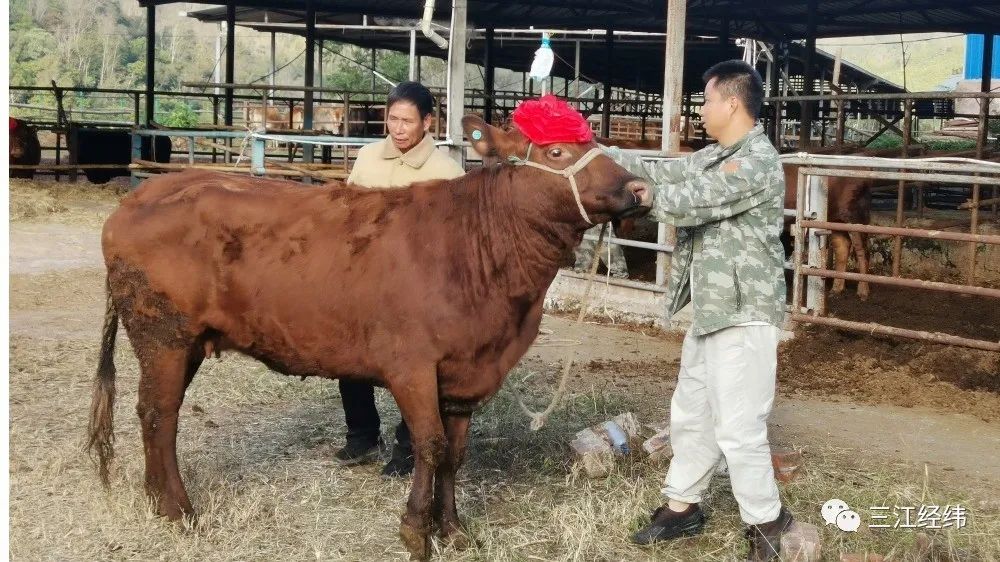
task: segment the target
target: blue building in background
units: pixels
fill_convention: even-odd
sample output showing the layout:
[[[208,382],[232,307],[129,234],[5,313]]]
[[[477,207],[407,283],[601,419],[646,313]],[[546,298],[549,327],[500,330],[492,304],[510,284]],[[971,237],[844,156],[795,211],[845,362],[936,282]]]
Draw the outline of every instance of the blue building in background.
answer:
[[[966,36],[966,45],[964,79],[969,80],[978,80],[982,78],[984,35],[970,35]],[[991,78],[1000,78],[1000,35],[994,36]]]

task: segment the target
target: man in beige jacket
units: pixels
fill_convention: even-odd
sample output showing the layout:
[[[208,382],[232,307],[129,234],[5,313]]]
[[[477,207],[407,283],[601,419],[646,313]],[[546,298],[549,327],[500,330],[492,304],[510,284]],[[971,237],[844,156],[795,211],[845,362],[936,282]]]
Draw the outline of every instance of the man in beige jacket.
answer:
[[[347,183],[370,188],[406,186],[414,182],[454,178],[464,174],[463,167],[437,148],[432,137],[428,132],[431,125],[434,100],[428,89],[417,82],[402,82],[389,93],[386,108],[386,124],[389,134],[385,139],[361,148]],[[371,384],[340,379],[339,384],[347,427],[346,446],[335,453],[336,460],[345,465],[361,464],[377,458],[384,443],[381,434],[381,423],[374,399],[374,388]],[[395,431],[396,440],[391,458],[381,473],[386,476],[403,476],[412,472],[414,463],[410,434],[405,422],[401,421]]]

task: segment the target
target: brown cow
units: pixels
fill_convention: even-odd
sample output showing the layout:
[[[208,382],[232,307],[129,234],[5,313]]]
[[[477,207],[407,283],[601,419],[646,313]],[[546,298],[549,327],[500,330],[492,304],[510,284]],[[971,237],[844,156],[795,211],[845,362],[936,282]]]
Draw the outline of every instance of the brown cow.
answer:
[[[279,107],[273,106],[263,106],[260,104],[252,104],[245,101],[244,110],[244,120],[248,127],[258,127],[263,123],[267,130],[286,130],[292,128],[286,111],[282,111]]]
[[[322,104],[314,107],[313,123],[312,130],[317,131],[326,131],[338,136],[342,135],[344,130],[344,107]],[[304,108],[297,106],[292,109],[292,129],[301,130],[304,128]]]
[[[875,181],[861,178],[821,177],[827,186],[827,218],[831,222],[869,224],[871,211],[871,189]],[[829,244],[833,252],[834,270],[845,273],[852,250],[853,250],[860,274],[868,274],[869,256],[866,233],[833,231],[829,237]],[[799,165],[784,164],[786,188],[784,206],[788,209],[795,209]],[[865,301],[869,295],[869,282],[859,282],[857,288],[858,297]],[[832,292],[836,294],[842,293],[845,287],[845,279],[833,279]],[[786,225],[794,222],[794,218],[786,217]],[[786,246],[786,253],[790,253],[790,248]]]
[[[41,149],[36,129],[23,120],[10,117],[9,122],[9,165],[38,165],[41,160]],[[9,177],[30,179],[34,177],[35,169],[10,169]]]
[[[89,426],[89,448],[96,453],[105,486],[113,453],[114,347],[117,322],[121,319],[140,363],[138,414],[141,421],[146,465],[145,486],[161,514],[174,520],[194,512],[178,471],[175,444],[179,411],[185,392],[204,358],[225,349],[242,352],[285,374],[370,381],[389,388],[412,432],[416,461],[413,483],[399,533],[414,558],[428,558],[432,520],[444,537],[462,538],[454,496],[455,473],[462,462],[471,414],[493,396],[538,334],[545,291],[588,227],[584,214],[596,223],[648,211],[649,186],[600,154],[575,174],[582,212],[566,177],[536,168],[505,163],[479,168],[456,180],[422,182],[405,189],[310,188],[291,182],[195,171],[156,176],[127,197],[105,223],[102,238],[107,274],[108,302]],[[479,130],[474,146],[478,153],[499,159],[528,153],[528,141],[517,131],[503,132],[470,115],[462,121],[467,134]],[[532,162],[565,170],[598,145],[556,143],[530,152]]]
[[[302,130],[304,124],[303,109],[300,105],[292,108],[291,119],[288,115],[288,111],[277,106],[264,106],[247,102],[244,106],[244,118],[247,125],[253,127],[259,127],[263,121],[267,130]],[[344,116],[344,107],[339,105],[317,104],[314,108],[313,131],[326,131],[336,135],[341,135],[343,130]]]

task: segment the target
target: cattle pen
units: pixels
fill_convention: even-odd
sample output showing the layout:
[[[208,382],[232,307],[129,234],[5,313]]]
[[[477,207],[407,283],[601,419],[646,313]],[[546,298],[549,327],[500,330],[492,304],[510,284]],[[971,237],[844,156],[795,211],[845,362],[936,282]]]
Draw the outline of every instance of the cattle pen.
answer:
[[[102,229],[108,216],[149,177],[192,169],[292,180],[314,189],[333,188],[348,177],[362,147],[386,137],[387,94],[394,83],[410,79],[428,83],[435,99],[429,133],[438,147],[472,171],[481,161],[461,129],[464,114],[506,128],[518,103],[550,91],[580,110],[599,142],[635,152],[649,163],[674,160],[710,144],[699,109],[705,96],[701,73],[717,60],[744,59],[758,69],[766,89],[759,121],[785,166],[786,308],[768,435],[777,471],[783,459],[795,459],[778,491],[799,522],[816,525],[823,560],[911,560],[915,562],[1000,560],[1000,455],[1000,339],[1000,100],[998,55],[1000,0],[587,0],[195,0],[124,0],[145,22],[146,41],[134,43],[139,82],[115,89],[60,80],[10,85],[10,114],[38,130],[43,161],[10,169],[35,172],[35,180],[10,179],[9,555],[13,560],[406,560],[398,530],[411,480],[381,478],[382,463],[344,467],[334,460],[348,427],[335,380],[278,376],[265,364],[231,352],[208,356],[182,399],[176,463],[198,516],[171,526],[145,497],[143,426],[136,414],[143,363],[122,329],[117,337],[116,461],[107,493],[82,449],[106,302]],[[640,217],[609,228],[596,277],[565,263],[547,292],[537,338],[494,397],[476,413],[455,492],[469,544],[432,543],[431,559],[448,561],[733,560],[745,558],[742,521],[723,465],[703,499],[712,511],[703,535],[649,548],[629,542],[658,503],[669,456],[646,456],[642,440],[663,433],[682,364],[683,332],[694,319],[691,305],[665,318],[675,233],[664,225]],[[885,34],[883,49],[901,49],[911,33],[974,34],[976,76],[960,91],[918,91],[912,81],[897,83],[822,45],[822,40]],[[643,436],[601,476],[592,478],[571,444],[575,436],[630,413]],[[181,79],[169,69],[163,39],[176,9],[182,21],[208,28],[216,45],[214,72]],[[128,146],[109,163],[80,160],[80,141],[93,131],[113,133]],[[820,506],[839,497],[864,517],[858,533],[824,524]],[[331,79],[333,50],[345,45],[362,54],[348,64],[361,78],[347,87]],[[534,81],[526,72],[545,32],[557,57],[548,78]],[[276,38],[296,41],[296,80],[282,80]],[[540,411],[554,394],[560,400],[544,428],[532,432],[518,402]],[[926,516],[939,506],[965,509],[964,526],[933,527]],[[402,419],[391,393],[374,389],[384,432]],[[836,193],[845,185],[860,192],[850,213],[837,213]],[[393,75],[372,62],[387,51],[406,59]],[[270,75],[246,71],[250,55],[268,64]],[[176,107],[193,118],[181,126],[165,126]],[[106,185],[85,181],[88,170],[117,176]],[[872,527],[885,512],[899,515],[898,526]],[[169,162],[156,156],[157,141],[169,143]],[[259,264],[261,271],[289,267],[277,259]],[[244,50],[248,35],[271,49]],[[618,255],[624,256],[627,276],[611,270]],[[596,243],[599,225],[582,235]]]

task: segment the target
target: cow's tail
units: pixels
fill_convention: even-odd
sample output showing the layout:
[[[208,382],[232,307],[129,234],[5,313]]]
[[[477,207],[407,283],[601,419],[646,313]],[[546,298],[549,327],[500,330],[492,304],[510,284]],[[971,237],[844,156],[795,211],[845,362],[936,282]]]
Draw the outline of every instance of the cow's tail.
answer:
[[[97,464],[100,478],[103,485],[109,487],[109,467],[114,455],[114,437],[113,420],[116,389],[115,387],[116,371],[114,363],[114,353],[118,324],[118,315],[114,307],[109,286],[106,280],[106,309],[99,361],[94,383],[88,430],[87,450]]]

